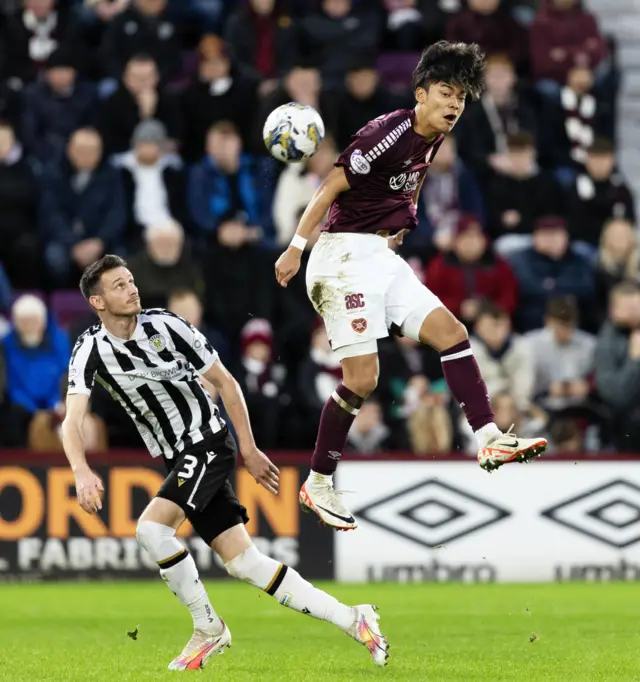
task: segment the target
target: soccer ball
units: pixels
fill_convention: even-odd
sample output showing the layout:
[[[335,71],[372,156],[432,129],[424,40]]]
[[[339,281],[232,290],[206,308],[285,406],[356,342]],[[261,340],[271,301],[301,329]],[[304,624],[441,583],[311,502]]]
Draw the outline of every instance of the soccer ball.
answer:
[[[270,154],[275,158],[283,162],[300,162],[310,158],[316,153],[324,137],[325,131],[324,123],[320,115],[313,107],[291,102],[277,108],[270,113],[263,127],[263,139]]]

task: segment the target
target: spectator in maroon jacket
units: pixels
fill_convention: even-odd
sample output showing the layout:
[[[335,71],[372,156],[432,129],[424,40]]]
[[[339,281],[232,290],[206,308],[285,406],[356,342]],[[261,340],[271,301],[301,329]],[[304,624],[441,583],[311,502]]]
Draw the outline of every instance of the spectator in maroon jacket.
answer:
[[[496,54],[507,54],[520,73],[526,71],[527,49],[527,37],[524,31],[509,14],[505,7],[501,5],[501,0],[468,0],[468,7],[449,20],[446,33],[446,38],[451,41],[459,41],[469,43],[477,43],[484,49],[488,56]]]
[[[533,78],[549,80],[558,84],[565,85],[570,68],[576,66],[588,66],[593,70],[602,62],[606,55],[606,45],[593,15],[583,9],[579,0],[545,0],[532,26],[530,35],[531,67]],[[547,91],[552,92],[550,85]]]
[[[507,262],[493,252],[483,231],[479,220],[473,215],[466,214],[460,217],[452,251],[447,254],[439,254],[428,265],[426,271],[426,284],[442,301],[445,306],[465,324],[471,324],[475,321],[481,300],[491,300],[511,315],[514,311],[517,303],[516,279]]]

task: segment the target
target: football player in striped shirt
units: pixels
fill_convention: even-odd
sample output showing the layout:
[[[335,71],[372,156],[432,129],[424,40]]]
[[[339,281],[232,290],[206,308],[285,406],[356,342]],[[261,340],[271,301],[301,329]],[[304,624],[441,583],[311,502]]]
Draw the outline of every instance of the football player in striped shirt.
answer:
[[[67,414],[62,427],[62,444],[75,476],[78,501],[86,513],[97,513],[101,508],[102,482],[86,463],[82,426],[94,381],[99,383],[128,411],[152,456],[163,458],[168,473],[166,479],[138,520],[136,536],[140,544],[158,565],[161,577],[193,617],[194,633],[180,655],[169,664],[171,670],[202,668],[210,657],[231,645],[229,626],[217,614],[200,579],[194,559],[176,538],[176,531],[188,517],[196,533],[218,554],[229,574],[267,592],[281,604],[302,613],[331,622],[368,649],[376,666],[386,664],[388,644],[379,629],[376,609],[370,605],[348,607],[303,579],[295,570],[259,552],[246,531],[247,511],[238,500],[229,479],[235,467],[238,449],[250,474],[271,493],[278,494],[279,470],[255,444],[242,392],[205,337],[181,317],[162,309],[143,310],[131,272],[120,257],[107,255],[84,270],[80,288],[101,321],[79,337],[70,360]],[[239,448],[200,380],[202,376],[217,388],[238,436]]]
[[[389,240],[402,244],[403,236],[417,226],[417,205],[424,177],[445,136],[452,130],[464,110],[466,101],[480,97],[484,79],[484,55],[478,45],[440,41],[424,51],[413,75],[415,108],[398,110],[375,119],[358,131],[310,202],[289,247],[276,262],[276,279],[284,288],[298,271],[306,242],[328,211],[328,219],[309,259],[306,274],[307,292],[316,311],[322,316],[333,348],[341,362],[344,380],[328,400],[322,412],[310,475],[300,491],[300,502],[318,514],[323,522],[341,531],[357,528],[357,523],[333,487],[333,478],[351,425],[365,399],[376,389],[379,371],[377,341],[393,332],[434,347],[440,353],[445,380],[477,437],[479,465],[489,472],[511,461],[528,462],[548,447],[545,438],[523,439],[497,428],[486,387],[472,351],[465,327],[419,279],[408,264],[389,247]]]

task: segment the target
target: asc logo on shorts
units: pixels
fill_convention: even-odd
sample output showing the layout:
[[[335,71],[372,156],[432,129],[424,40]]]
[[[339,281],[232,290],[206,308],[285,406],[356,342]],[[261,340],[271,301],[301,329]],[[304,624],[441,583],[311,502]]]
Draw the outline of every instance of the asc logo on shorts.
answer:
[[[350,168],[354,173],[363,174],[367,174],[371,171],[371,166],[369,162],[362,154],[362,150],[356,150],[351,154],[350,161]]]

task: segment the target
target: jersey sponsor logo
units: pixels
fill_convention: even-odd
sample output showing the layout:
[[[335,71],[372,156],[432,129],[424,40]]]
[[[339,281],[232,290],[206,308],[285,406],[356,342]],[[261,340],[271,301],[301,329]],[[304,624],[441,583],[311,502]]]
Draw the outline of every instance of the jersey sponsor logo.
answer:
[[[358,293],[354,294],[349,294],[345,295],[345,301],[346,309],[350,310],[362,308],[365,306],[364,297],[363,293]]]
[[[164,337],[160,334],[154,334],[149,340],[151,347],[158,352],[163,351],[166,347],[166,341]]]
[[[364,175],[369,173],[371,169],[370,162],[364,157],[361,150],[356,150],[351,154],[350,161],[350,169],[355,173]]]
[[[418,187],[420,180],[420,172],[418,171],[407,173],[403,173],[399,175],[390,177],[389,184],[391,189],[396,191],[413,192]]]
[[[78,374],[78,369],[74,367],[69,368],[68,377],[70,379],[74,377]]]
[[[367,328],[367,322],[365,318],[357,318],[351,321],[352,329],[357,333],[361,334],[365,332]]]

